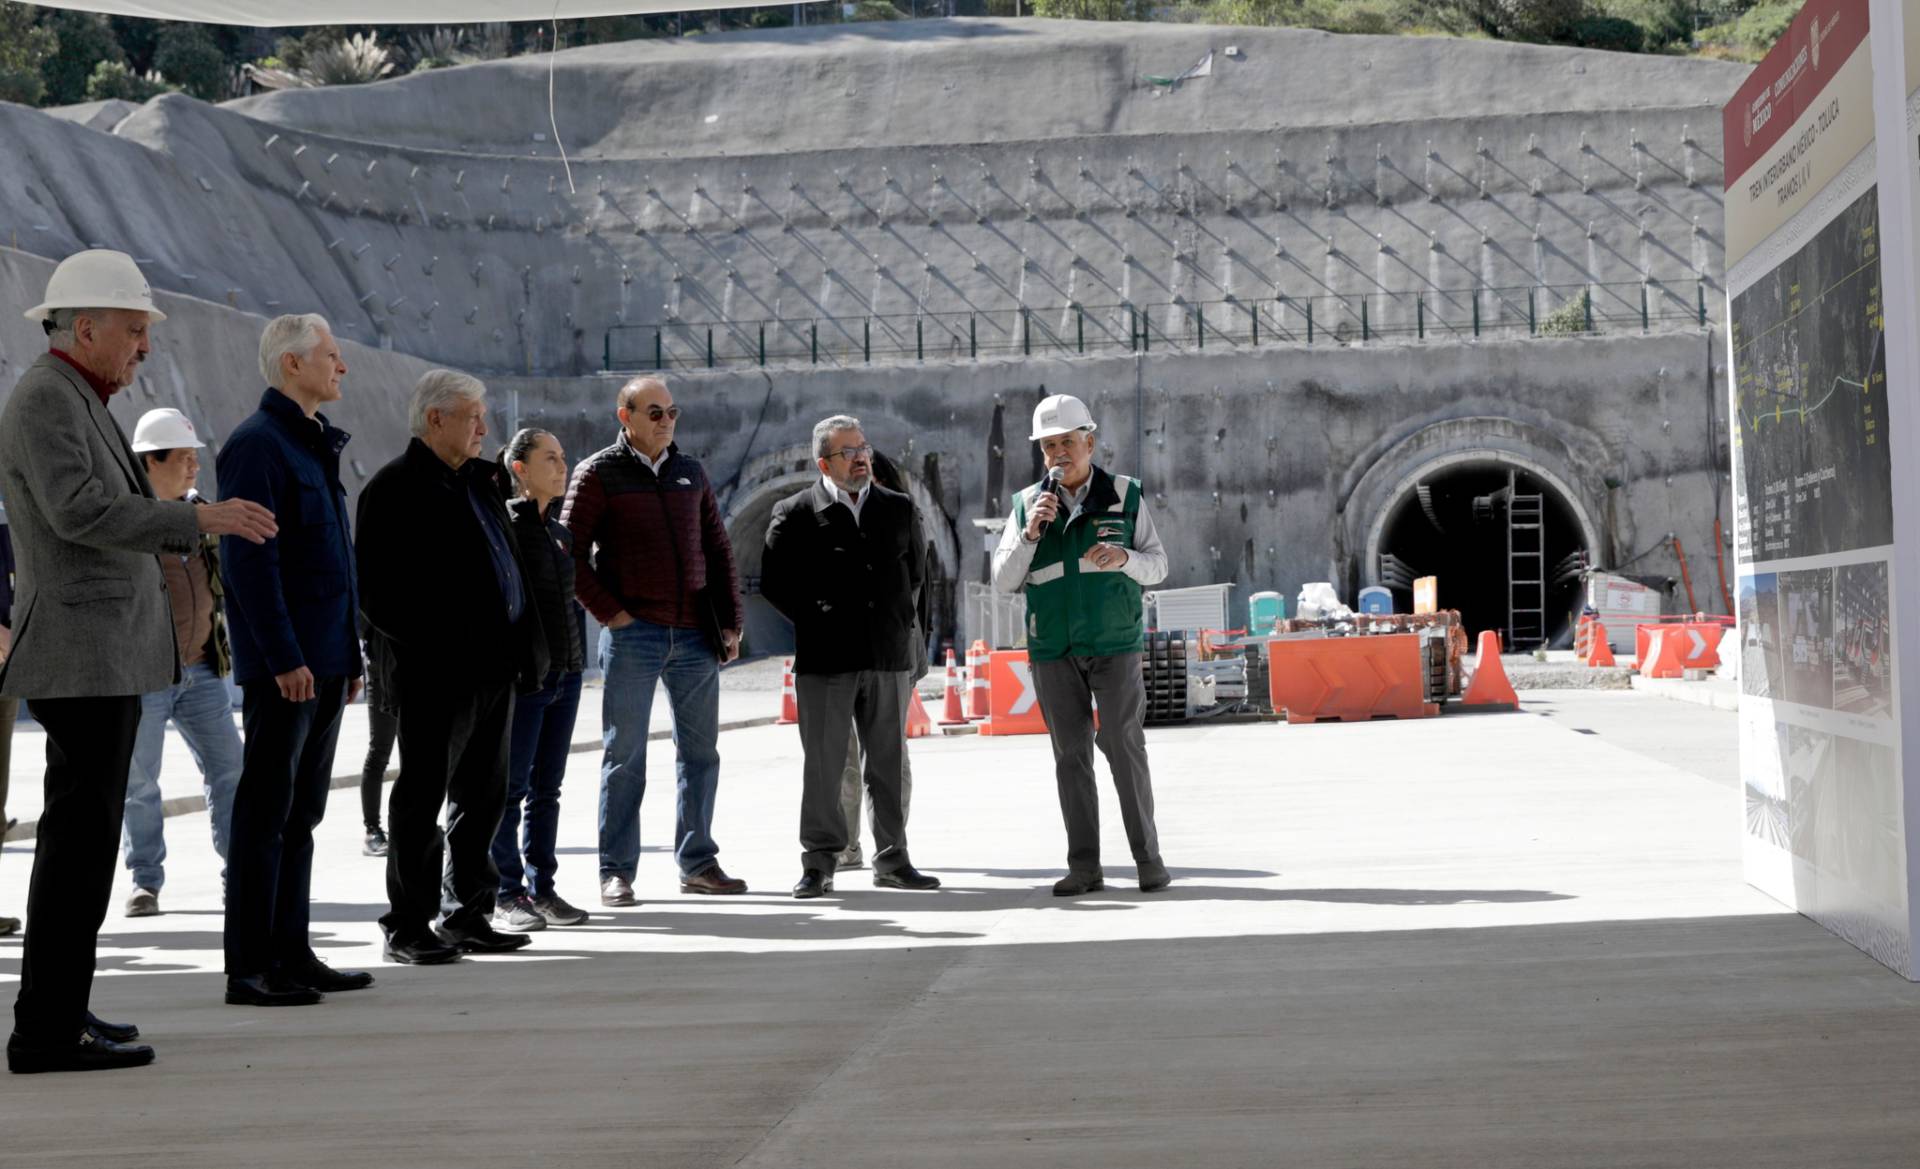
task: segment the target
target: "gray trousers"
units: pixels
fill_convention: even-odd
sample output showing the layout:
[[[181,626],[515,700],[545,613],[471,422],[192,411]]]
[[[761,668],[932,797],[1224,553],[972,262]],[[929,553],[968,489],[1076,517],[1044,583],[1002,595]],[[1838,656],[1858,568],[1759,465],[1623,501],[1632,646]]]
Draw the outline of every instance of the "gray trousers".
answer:
[[[842,812],[848,827],[849,848],[842,855],[859,854],[862,798],[864,790],[864,756],[857,736],[850,724],[847,762],[842,772],[841,787]],[[909,750],[903,750],[901,757],[901,810],[903,819],[909,815],[912,781]],[[866,798],[867,820],[870,830],[874,823],[873,802],[870,795]]]
[[[857,744],[864,759],[863,778],[871,802],[875,848],[873,868],[876,873],[896,871],[909,864],[906,839],[905,742],[909,673],[905,671],[859,671],[833,674],[800,674],[795,677],[796,702],[804,757],[800,833],[803,867],[833,874],[836,856],[847,849],[858,820],[850,824],[842,802],[842,777],[852,747]],[[850,724],[855,734],[851,742],[847,732]]]
[[[1046,720],[1055,758],[1057,787],[1068,840],[1067,864],[1071,872],[1101,876],[1098,796],[1095,781],[1093,750],[1096,743],[1112,771],[1126,834],[1136,865],[1160,864],[1152,789],[1143,728],[1145,694],[1140,652],[1105,656],[1080,656],[1031,663],[1037,698]],[[1097,699],[1101,729],[1094,731],[1092,704]]]

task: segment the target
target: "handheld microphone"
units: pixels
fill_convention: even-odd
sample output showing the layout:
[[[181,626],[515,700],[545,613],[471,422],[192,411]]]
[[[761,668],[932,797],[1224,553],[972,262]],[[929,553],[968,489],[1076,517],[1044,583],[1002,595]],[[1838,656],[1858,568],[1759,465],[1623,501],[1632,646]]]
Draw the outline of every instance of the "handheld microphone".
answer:
[[[1049,468],[1046,477],[1049,490],[1064,509],[1067,503],[1063,486],[1065,471],[1064,467],[1057,465]]]

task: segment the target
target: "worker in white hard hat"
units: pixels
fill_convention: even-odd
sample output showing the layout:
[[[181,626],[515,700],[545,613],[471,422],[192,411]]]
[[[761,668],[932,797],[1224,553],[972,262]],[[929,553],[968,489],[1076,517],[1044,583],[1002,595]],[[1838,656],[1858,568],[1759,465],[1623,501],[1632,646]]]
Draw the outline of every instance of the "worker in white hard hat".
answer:
[[[129,918],[160,914],[159,896],[165,880],[164,806],[160,783],[166,728],[170,722],[189,748],[202,776],[215,850],[223,862],[227,859],[234,797],[242,769],[243,751],[226,682],[231,666],[217,539],[204,533],[193,552],[158,557],[167,587],[180,669],[179,681],[141,696],[141,712],[126,792],[122,854],[132,885],[123,910]],[[159,408],[145,413],[136,424],[132,444],[158,499],[201,502],[195,487],[203,444],[191,421],[177,408]]]
[[[1059,795],[1068,841],[1068,872],[1052,889],[1057,896],[1073,896],[1104,888],[1093,752],[1096,743],[1110,765],[1141,891],[1151,893],[1166,888],[1171,880],[1159,852],[1144,728],[1146,699],[1142,666],[1144,618],[1141,590],[1165,579],[1168,562],[1137,479],[1112,474],[1094,463],[1096,425],[1084,403],[1069,394],[1043,398],[1034,411],[1031,439],[1039,444],[1048,470],[1045,479],[1017,493],[992,564],[993,587],[1003,592],[1024,591],[1028,609],[1027,645],[1035,690],[1052,742]],[[1096,731],[1092,709],[1097,701],[1100,718]]]
[[[8,1066],[15,1073],[92,1070],[143,1065],[154,1058],[133,1025],[104,1023],[88,1010],[98,931],[111,896],[129,771],[143,695],[179,681],[180,664],[164,577],[156,555],[192,555],[204,533],[235,535],[259,543],[276,534],[271,513],[247,501],[205,505],[158,498],[107,403],[133,381],[150,347],[149,328],[163,318],[138,267],[123,252],[87,251],[65,259],[51,275],[43,301],[25,314],[49,334],[50,350],[24,371],[0,415],[0,494],[6,498],[17,565],[11,651],[0,668],[0,695],[23,700],[48,737],[44,805],[38,824],[14,1028],[7,1045]]]

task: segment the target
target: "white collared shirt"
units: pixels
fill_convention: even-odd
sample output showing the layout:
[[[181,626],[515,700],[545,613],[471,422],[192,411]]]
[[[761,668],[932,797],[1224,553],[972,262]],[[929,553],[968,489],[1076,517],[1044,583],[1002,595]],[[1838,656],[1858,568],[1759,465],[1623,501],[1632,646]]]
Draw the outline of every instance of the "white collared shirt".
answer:
[[[671,448],[663,449],[657,459],[650,459],[635,446],[634,452],[641,461],[646,464],[657,478],[664,464],[670,456]]]
[[[849,495],[828,477],[823,475],[823,483],[829,495],[833,500],[846,506],[853,515],[856,525],[860,521],[863,505],[870,492],[872,484],[871,477],[856,496]]]

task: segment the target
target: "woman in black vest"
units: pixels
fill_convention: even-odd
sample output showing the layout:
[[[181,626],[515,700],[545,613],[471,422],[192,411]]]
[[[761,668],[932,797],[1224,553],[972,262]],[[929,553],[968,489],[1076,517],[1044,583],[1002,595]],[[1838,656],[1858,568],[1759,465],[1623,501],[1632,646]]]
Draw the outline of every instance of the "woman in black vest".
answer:
[[[557,520],[567,484],[567,462],[557,437],[542,429],[528,428],[518,431],[500,452],[501,481],[508,497],[506,503],[551,666],[539,690],[516,698],[510,741],[507,802],[491,851],[500,875],[494,927],[519,932],[583,923],[589,916],[560,897],[554,887],[559,799],[581,693],[584,646],[583,610],[575,598],[571,534]]]

